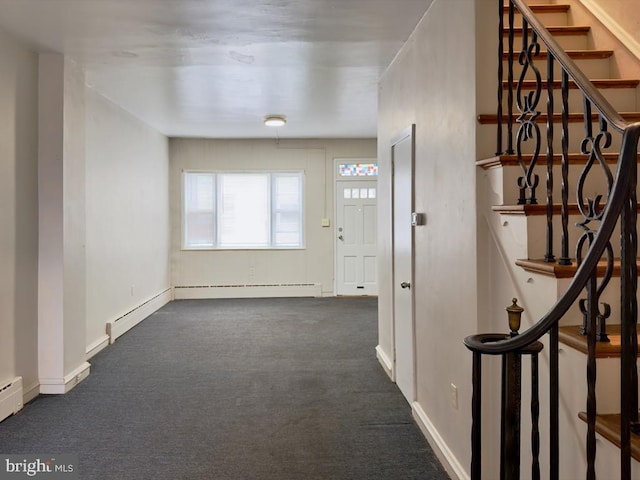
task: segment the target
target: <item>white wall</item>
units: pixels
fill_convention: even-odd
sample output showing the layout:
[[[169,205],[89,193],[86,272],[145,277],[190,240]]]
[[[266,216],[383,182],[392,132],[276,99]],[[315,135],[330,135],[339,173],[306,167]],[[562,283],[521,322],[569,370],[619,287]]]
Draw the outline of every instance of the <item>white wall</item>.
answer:
[[[633,38],[635,42],[640,43],[640,15],[638,15],[640,5],[637,0],[578,0],[589,9],[593,10],[595,7],[594,13],[604,12],[609,18],[606,20],[614,23],[616,29]]]
[[[37,383],[37,239],[38,231],[37,188],[37,88],[38,58],[35,54],[0,31],[0,138],[0,385],[18,375],[23,377],[24,386],[27,391]]]
[[[105,324],[123,315],[166,289],[170,286],[169,235],[168,139],[91,89],[87,89],[86,121],[86,260],[87,321],[86,346],[90,347],[105,338]]]
[[[478,318],[476,188],[476,42],[476,7],[481,13],[494,4],[476,0],[435,0],[409,40],[381,80],[379,97],[378,152],[380,166],[379,233],[380,276],[379,301],[379,345],[388,358],[393,358],[392,287],[391,203],[390,146],[393,137],[412,123],[416,123],[415,210],[426,213],[426,226],[415,228],[414,293],[415,299],[417,400],[413,408],[425,412],[428,434],[435,438],[456,475],[464,476],[470,465],[471,354],[463,345],[464,337],[478,331]],[[455,410],[450,401],[450,383],[457,386],[459,407]]]
[[[637,0],[594,0],[594,2],[606,10],[609,15],[619,24],[621,28],[634,37],[636,41],[640,41],[640,17],[638,14],[639,5]]]
[[[334,158],[341,157],[359,158],[377,156],[375,139],[353,140],[231,140],[170,139],[170,176],[172,251],[172,282],[174,286],[283,283],[321,283],[323,295],[331,295],[333,291],[334,237],[332,220],[330,229],[321,227],[321,218],[333,218],[333,187],[334,183],[333,166]],[[230,251],[181,251],[181,172],[186,169],[233,170],[259,170],[269,169],[305,171],[305,250]]]
[[[622,78],[637,78],[640,74],[640,25],[639,15],[637,14],[639,5],[637,0],[565,0],[571,7],[569,14],[571,23],[575,25],[591,25],[590,37],[592,46],[605,50],[609,49],[615,51],[610,63],[612,76]]]

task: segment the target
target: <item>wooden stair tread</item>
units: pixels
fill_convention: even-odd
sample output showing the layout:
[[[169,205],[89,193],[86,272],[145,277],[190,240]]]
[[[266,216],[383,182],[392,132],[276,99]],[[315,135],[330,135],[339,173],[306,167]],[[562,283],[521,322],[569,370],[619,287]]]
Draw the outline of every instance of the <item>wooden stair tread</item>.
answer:
[[[518,157],[514,154],[505,154],[476,161],[476,166],[482,167],[483,169],[487,169],[500,166],[504,167],[511,166],[519,166]],[[589,157],[589,154],[575,153],[570,153],[568,157],[570,165],[578,165],[585,164]],[[618,162],[619,153],[605,153],[603,156],[606,162],[614,164]],[[546,153],[541,153],[538,158],[538,165],[541,168],[546,168]],[[554,154],[553,159],[554,165],[560,165],[562,160],[562,154]],[[532,158],[532,154],[523,154],[522,157],[526,164]],[[640,152],[637,159],[640,161]]]
[[[596,88],[601,89],[627,88],[632,89],[640,85],[640,79],[592,79],[591,82]],[[530,90],[535,89],[537,85],[535,80],[527,80],[520,82],[523,89]],[[561,90],[561,81],[554,81],[553,84],[554,89]],[[578,89],[578,86],[573,81],[569,81],[569,89]],[[541,87],[544,91],[547,89],[547,81],[541,81]],[[508,88],[508,82],[503,80],[503,88]],[[517,85],[517,80],[514,83],[514,89]]]
[[[595,49],[591,50],[575,49],[573,50],[566,50],[565,52],[571,59],[606,59],[612,57],[614,53],[613,50],[605,50]],[[545,50],[539,53],[535,58],[540,59],[546,59],[548,54],[549,53]],[[514,61],[518,60],[519,50],[514,50]],[[503,52],[503,60],[508,60],[509,56],[509,52]]]
[[[551,5],[544,4],[540,5],[531,5],[529,6],[534,13],[564,13],[568,12],[570,8],[570,4],[555,4]],[[504,5],[503,9],[506,14],[509,10],[509,5]],[[515,12],[518,13],[518,12],[516,7]]]
[[[577,270],[577,263],[575,259],[572,259],[572,265],[561,265],[557,262],[547,262],[543,259],[519,259],[514,263],[528,272],[549,276],[557,279],[566,278],[572,278],[575,274]],[[606,270],[606,263],[604,260],[598,263],[597,272],[597,277],[603,277]],[[615,278],[620,276],[620,259],[614,259],[613,274]],[[637,265],[640,271],[640,261],[637,260]]]
[[[497,114],[481,114],[477,117],[479,124],[497,124],[498,119]],[[636,122],[640,121],[640,112],[619,112],[621,117],[628,122]],[[571,123],[584,122],[584,117],[583,113],[570,113],[567,120]],[[547,113],[540,113],[537,118],[539,123],[546,123],[547,119]],[[562,120],[562,113],[555,113],[553,116],[553,120],[559,125]],[[596,123],[598,116],[594,111],[593,119]],[[519,113],[514,112],[514,123]],[[506,122],[506,115],[503,115],[503,122]]]
[[[618,324],[607,324],[607,332],[611,342],[596,342],[596,358],[620,358],[621,350],[621,326]],[[588,353],[587,338],[579,333],[580,326],[575,325],[563,326],[559,327],[558,337],[560,342],[586,355]],[[640,351],[638,355],[640,358]]]
[[[582,34],[586,34],[590,32],[590,26],[586,25],[572,25],[570,26],[550,26],[546,27],[549,32],[555,36],[561,36]],[[521,35],[523,31],[523,27],[514,27],[513,31],[515,35]],[[509,31],[508,27],[503,30],[503,35],[508,35]],[[531,32],[531,29],[528,30]]]
[[[621,418],[621,414],[601,414],[596,416],[595,431],[619,448],[621,447],[621,443],[620,439],[621,433],[620,422]],[[640,461],[640,435],[631,433],[631,455],[635,460]],[[579,412],[578,417],[585,422],[587,421],[587,416],[585,412]]]

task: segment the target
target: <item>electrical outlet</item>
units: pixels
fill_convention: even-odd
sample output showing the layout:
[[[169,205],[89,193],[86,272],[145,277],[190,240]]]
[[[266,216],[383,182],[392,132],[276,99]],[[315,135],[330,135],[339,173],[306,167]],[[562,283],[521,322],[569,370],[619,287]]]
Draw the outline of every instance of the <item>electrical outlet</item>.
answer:
[[[131,285],[130,290],[130,292],[131,296],[135,296],[135,285]]]
[[[458,399],[457,388],[455,384],[451,383],[450,386],[450,399],[452,407],[456,410],[458,409]]]

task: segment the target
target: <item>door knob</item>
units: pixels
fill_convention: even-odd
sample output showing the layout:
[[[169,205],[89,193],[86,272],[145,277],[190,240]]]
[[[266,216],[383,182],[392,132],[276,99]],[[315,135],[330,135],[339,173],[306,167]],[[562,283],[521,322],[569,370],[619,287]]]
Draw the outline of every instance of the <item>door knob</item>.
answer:
[[[340,240],[344,240],[344,239],[343,235],[339,235],[338,238]]]
[[[405,289],[408,288],[410,289],[411,288],[411,284],[408,282],[403,282],[400,284],[401,288]]]

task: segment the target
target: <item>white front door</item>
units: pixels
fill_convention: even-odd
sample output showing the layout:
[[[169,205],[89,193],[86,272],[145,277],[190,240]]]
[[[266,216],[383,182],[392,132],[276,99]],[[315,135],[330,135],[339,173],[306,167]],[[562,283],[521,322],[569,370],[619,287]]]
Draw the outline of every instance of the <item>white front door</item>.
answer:
[[[359,180],[355,181],[336,181],[336,295],[377,295],[377,182],[373,180]]]
[[[398,140],[392,147],[393,187],[393,276],[394,322],[395,378],[397,385],[407,400],[412,403],[415,399],[414,321],[413,306],[413,228],[411,224],[413,205],[413,134],[409,133]]]

